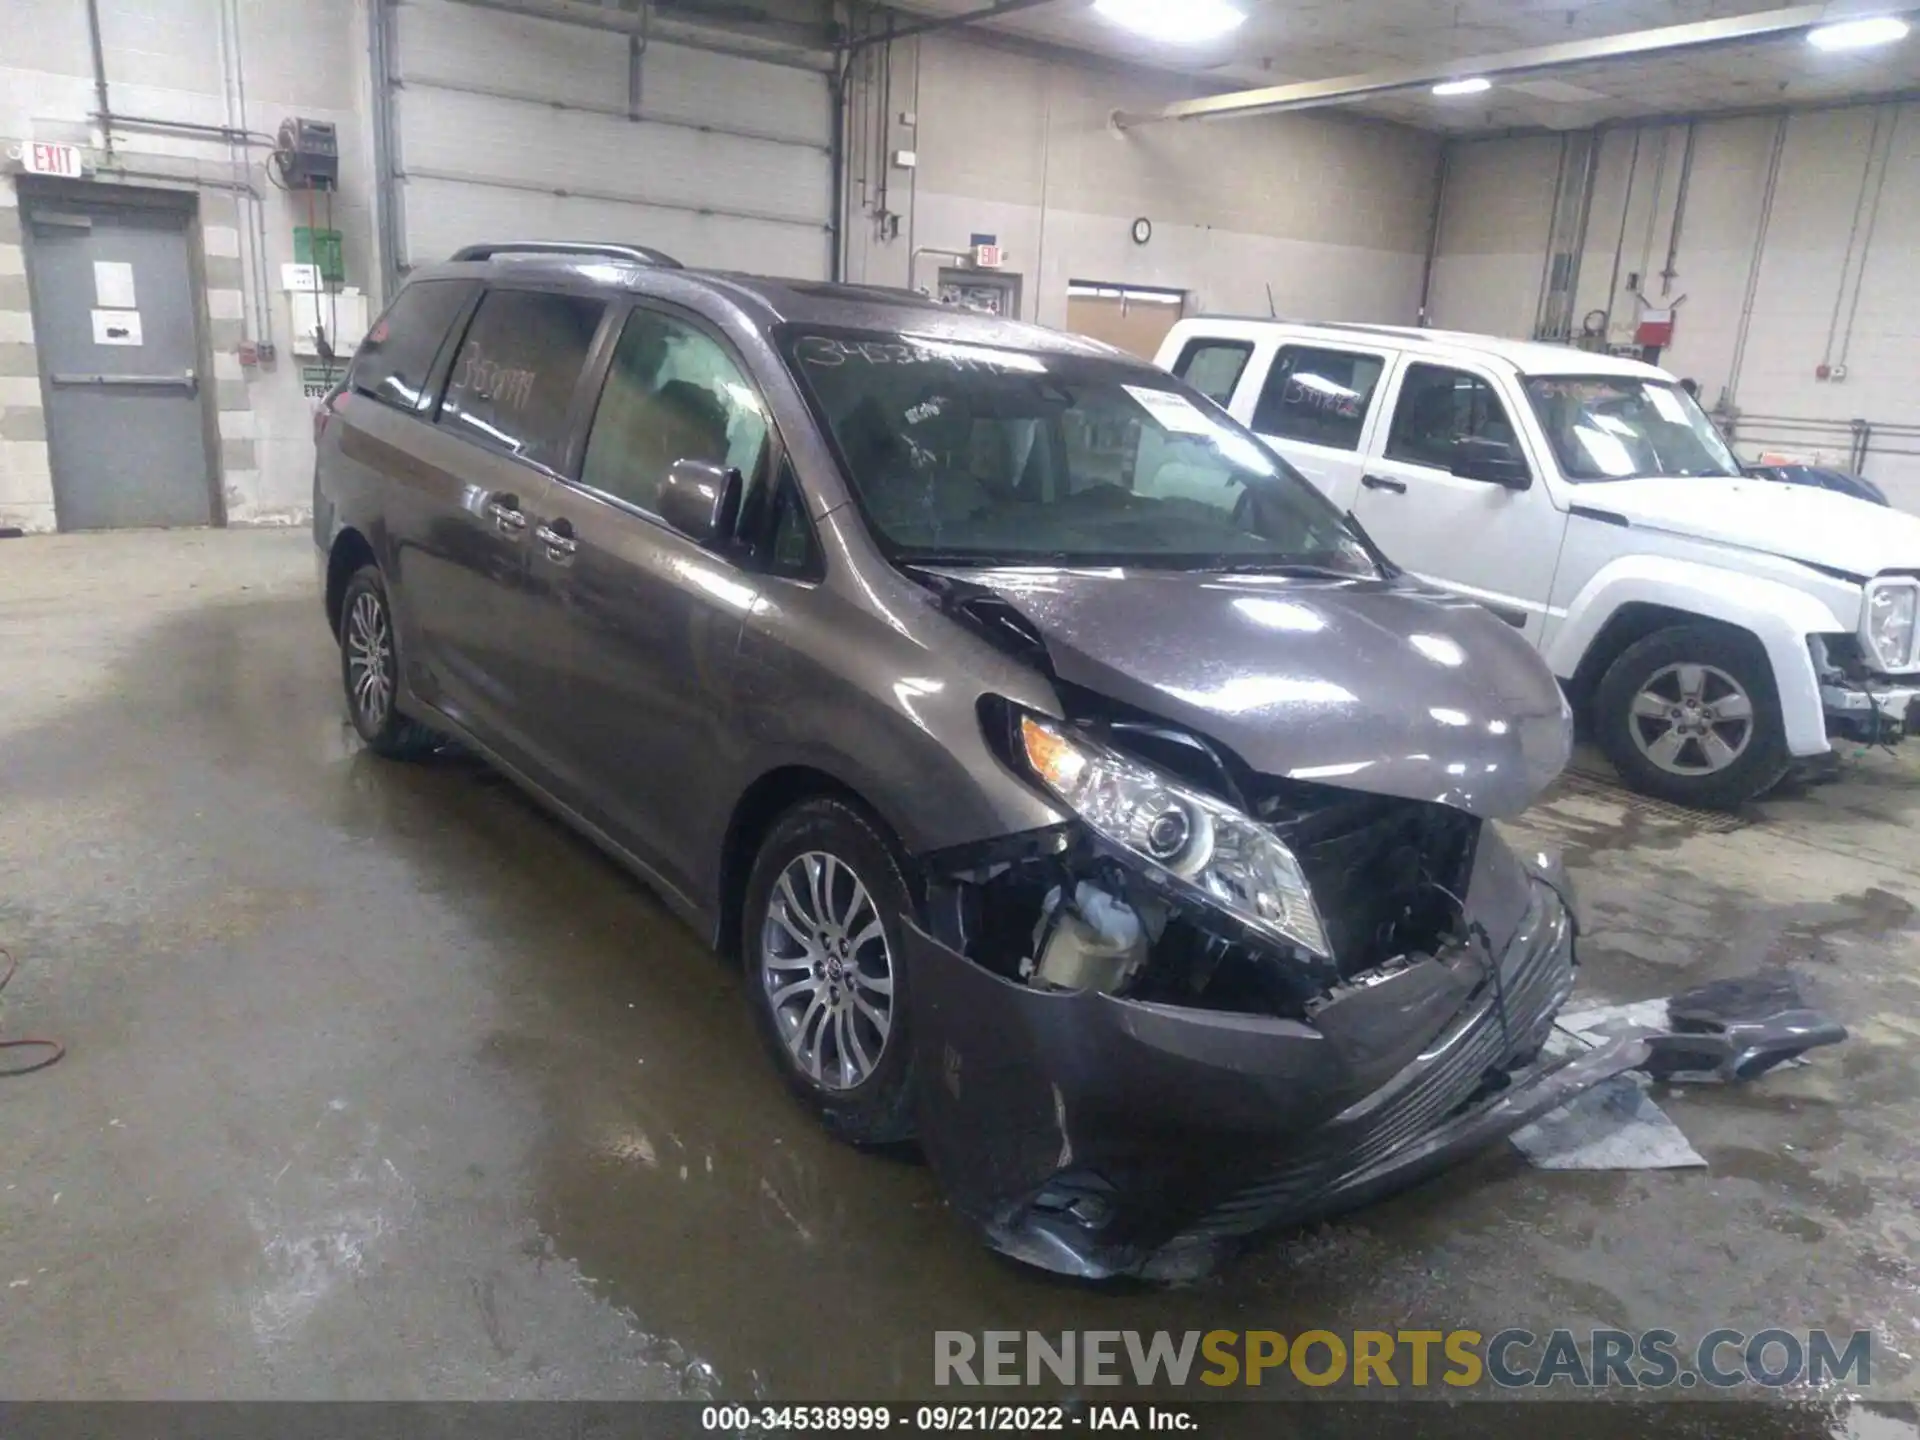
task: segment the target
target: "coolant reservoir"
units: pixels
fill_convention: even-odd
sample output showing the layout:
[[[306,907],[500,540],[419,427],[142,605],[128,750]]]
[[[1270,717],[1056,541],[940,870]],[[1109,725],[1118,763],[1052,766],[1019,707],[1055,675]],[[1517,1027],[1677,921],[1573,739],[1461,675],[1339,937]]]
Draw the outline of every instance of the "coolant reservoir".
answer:
[[[1058,888],[1048,894],[1036,932],[1036,944],[1045,936],[1045,943],[1031,974],[1034,982],[1052,989],[1115,991],[1147,960],[1148,940],[1139,916],[1130,906],[1087,881],[1077,884],[1073,904],[1064,914],[1055,914],[1064,901]]]

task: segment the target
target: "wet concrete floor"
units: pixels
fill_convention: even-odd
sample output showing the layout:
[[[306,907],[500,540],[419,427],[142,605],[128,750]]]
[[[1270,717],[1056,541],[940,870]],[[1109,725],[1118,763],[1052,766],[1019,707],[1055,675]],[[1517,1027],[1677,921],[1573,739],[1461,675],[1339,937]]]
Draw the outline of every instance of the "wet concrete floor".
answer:
[[[1919,754],[1850,756],[1842,783],[1764,803],[1731,835],[1572,790],[1539,807],[1519,830],[1566,849],[1589,912],[1582,999],[1642,999],[1765,962],[1789,963],[1855,1034],[1849,1045],[1750,1087],[1662,1096],[1709,1169],[1611,1174],[1543,1173],[1504,1146],[1435,1182],[1341,1222],[1274,1239],[1213,1280],[1180,1289],[1074,1287],[992,1258],[945,1209],[921,1165],[833,1144],[787,1098],[755,1043],[733,973],[623,872],[476,764],[389,765],[361,751],[345,724],[304,533],[232,531],[0,541],[0,942],[19,960],[0,1034],[55,1033],[72,1047],[62,1065],[0,1086],[0,1396],[926,1398],[935,1329],[1477,1328],[1870,1328],[1876,1339],[1873,1395],[1913,1397],[1920,1312],[1916,1087],[1920,1087]]]

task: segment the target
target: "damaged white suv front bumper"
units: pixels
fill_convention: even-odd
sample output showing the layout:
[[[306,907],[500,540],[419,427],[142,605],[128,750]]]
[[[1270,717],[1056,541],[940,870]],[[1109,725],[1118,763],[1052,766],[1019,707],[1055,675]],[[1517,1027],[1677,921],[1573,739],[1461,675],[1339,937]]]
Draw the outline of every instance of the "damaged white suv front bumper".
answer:
[[[1920,725],[1920,686],[1871,681],[1860,685],[1824,683],[1820,688],[1829,734],[1870,743],[1892,742]]]

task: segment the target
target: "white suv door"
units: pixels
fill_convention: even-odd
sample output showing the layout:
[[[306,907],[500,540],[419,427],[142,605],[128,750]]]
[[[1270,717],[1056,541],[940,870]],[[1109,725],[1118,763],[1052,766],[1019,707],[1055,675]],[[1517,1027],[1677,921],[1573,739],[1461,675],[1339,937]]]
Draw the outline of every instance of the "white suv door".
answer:
[[[1353,514],[1390,559],[1424,579],[1482,602],[1540,644],[1566,521],[1540,479],[1546,457],[1536,454],[1528,429],[1515,421],[1520,398],[1496,372],[1467,360],[1439,361],[1402,357],[1383,390],[1382,418],[1373,426]]]
[[[1358,493],[1367,446],[1377,425],[1377,394],[1391,358],[1390,351],[1281,338],[1277,346],[1258,358],[1236,394],[1231,413],[1275,448],[1341,510],[1351,509]]]

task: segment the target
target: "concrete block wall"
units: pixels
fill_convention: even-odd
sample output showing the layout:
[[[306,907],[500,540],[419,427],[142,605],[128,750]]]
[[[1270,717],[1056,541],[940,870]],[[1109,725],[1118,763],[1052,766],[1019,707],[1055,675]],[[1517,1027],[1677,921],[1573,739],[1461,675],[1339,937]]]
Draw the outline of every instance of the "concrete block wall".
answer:
[[[249,146],[237,168],[223,142],[132,127],[116,130],[110,156],[92,117],[97,105],[83,5],[65,0],[0,0],[0,155],[29,138],[82,146],[98,182],[195,191],[207,322],[212,345],[223,517],[230,523],[303,523],[310,517],[312,472],[311,403],[301,392],[301,360],[290,353],[290,304],[278,287],[280,264],[293,260],[293,228],[309,222],[306,198],[275,189],[265,173],[265,147]],[[365,0],[243,0],[238,10],[238,66],[219,43],[218,0],[99,0],[105,64],[115,113],[203,125],[237,124],[226,93],[237,78],[246,84],[246,128],[269,135],[290,115],[333,122],[340,135],[342,184],[333,201],[333,226],[342,231],[348,280],[380,300],[374,245]],[[55,517],[13,182],[0,174],[0,527],[52,530]],[[272,338],[278,353],[271,364],[242,365],[242,344]],[[255,276],[264,267],[265,294]]]
[[[1920,289],[1911,280],[1920,256],[1920,103],[1908,101],[1698,121],[1689,166],[1685,123],[1614,127],[1599,134],[1592,201],[1573,314],[1611,309],[1614,340],[1630,340],[1640,304],[1630,285],[1636,277],[1649,304],[1676,306],[1675,340],[1660,357],[1663,367],[1698,380],[1704,400],[1731,410],[1737,445],[1749,457],[1772,451],[1845,466],[1855,445],[1854,421],[1873,427],[1862,469],[1900,507],[1920,513]],[[1562,143],[1557,137],[1513,137],[1454,144],[1435,268],[1435,324],[1523,336],[1531,331],[1546,270],[1549,218]],[[1819,378],[1821,367],[1844,367],[1844,378]],[[1674,274],[1662,276],[1671,247]]]
[[[0,178],[0,527],[32,531],[52,529],[54,521],[43,403],[25,275],[24,255],[17,198],[12,184]]]
[[[890,99],[878,74],[856,69],[849,152],[848,278],[889,285],[931,285],[941,261],[912,255],[918,247],[964,247],[973,233],[994,233],[1005,250],[1006,267],[1022,276],[1024,318],[1058,326],[1065,322],[1068,280],[1119,282],[1184,290],[1204,310],[1342,319],[1411,322],[1418,306],[1440,147],[1430,135],[1355,117],[1309,114],[1114,129],[1112,111],[1150,108],[1195,92],[1173,80],[1040,55],[987,41],[939,36],[895,45]],[[885,179],[885,208],[899,217],[897,235],[882,237],[872,214]],[[1134,244],[1130,227],[1139,216],[1152,222],[1150,242]],[[889,163],[896,150],[913,150],[919,163],[909,171]]]

